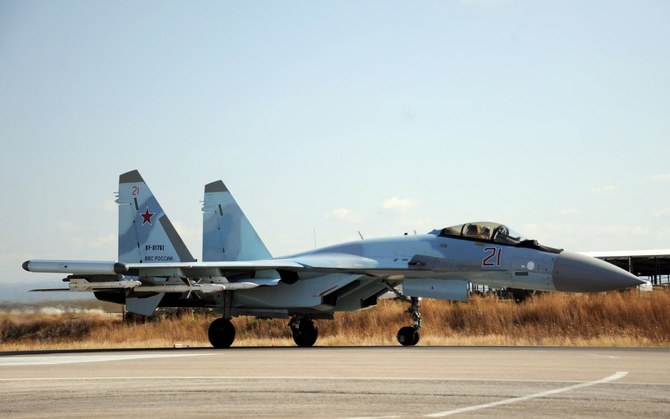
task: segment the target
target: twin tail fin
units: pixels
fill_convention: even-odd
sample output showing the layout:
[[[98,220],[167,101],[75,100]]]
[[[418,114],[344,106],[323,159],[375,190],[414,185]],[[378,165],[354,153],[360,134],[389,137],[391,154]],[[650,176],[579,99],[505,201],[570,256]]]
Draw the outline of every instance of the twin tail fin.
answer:
[[[271,254],[223,182],[219,180],[206,185],[204,193],[203,216],[203,261],[241,261],[267,259],[271,259]]]
[[[154,263],[187,262],[195,261],[188,249],[151,191],[137,170],[134,170],[120,175],[118,197],[117,201],[119,218],[118,229],[118,261],[124,263]]]

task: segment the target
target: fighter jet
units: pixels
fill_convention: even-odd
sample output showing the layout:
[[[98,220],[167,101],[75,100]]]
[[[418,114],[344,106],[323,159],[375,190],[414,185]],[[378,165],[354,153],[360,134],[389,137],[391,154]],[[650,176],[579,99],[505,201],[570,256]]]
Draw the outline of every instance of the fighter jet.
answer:
[[[262,318],[286,318],[296,345],[303,347],[313,346],[319,334],[313,319],[332,319],[335,312],[358,310],[374,306],[382,295],[390,291],[410,305],[411,324],[398,330],[397,339],[400,344],[410,346],[419,343],[421,326],[420,297],[467,301],[469,283],[529,290],[573,292],[597,292],[635,287],[645,282],[628,272],[604,261],[540,244],[536,241],[526,239],[503,224],[491,222],[472,222],[434,230],[426,234],[358,240],[274,259],[224,183],[218,180],[205,186],[203,210],[203,254],[201,263],[195,260],[138,171],[134,170],[120,175],[117,204],[119,213],[118,257],[115,261],[31,260],[22,263],[26,271],[69,274],[64,280],[70,287],[56,290],[94,293],[97,299],[126,305],[127,311],[149,316],[159,307],[204,307],[219,310],[223,316],[211,323],[207,334],[214,348],[230,348],[236,335],[231,317],[246,315]]]

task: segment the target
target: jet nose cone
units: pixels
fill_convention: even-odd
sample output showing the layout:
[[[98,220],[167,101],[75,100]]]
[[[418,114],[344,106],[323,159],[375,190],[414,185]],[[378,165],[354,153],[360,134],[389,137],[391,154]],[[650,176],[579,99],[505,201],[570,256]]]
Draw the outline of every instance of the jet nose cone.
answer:
[[[637,286],[645,282],[632,274],[607,262],[587,256],[565,251],[558,255],[555,261],[553,273],[553,278],[554,286],[558,291],[575,292],[598,292],[621,289]]]

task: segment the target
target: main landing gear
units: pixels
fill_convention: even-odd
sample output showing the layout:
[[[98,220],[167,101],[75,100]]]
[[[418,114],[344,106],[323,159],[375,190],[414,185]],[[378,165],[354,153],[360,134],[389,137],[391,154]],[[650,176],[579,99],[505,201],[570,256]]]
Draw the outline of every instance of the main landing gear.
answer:
[[[318,338],[318,330],[313,320],[305,317],[292,317],[289,323],[289,327],[292,333],[293,341],[300,347],[312,347]],[[210,342],[214,348],[227,348],[231,346],[235,338],[235,329],[230,319],[225,317],[214,320],[210,325],[208,331],[208,337]]]
[[[420,298],[416,297],[411,297],[408,299],[405,297],[411,304],[408,313],[410,313],[412,318],[412,326],[406,326],[401,328],[398,332],[397,339],[400,344],[404,346],[414,346],[419,342],[420,338],[419,330],[421,327],[421,316],[419,311],[420,305]]]
[[[304,317],[293,317],[289,322],[289,327],[291,331],[294,342],[300,347],[312,347],[318,338],[318,330],[312,319]]]
[[[208,331],[208,337],[210,342],[214,348],[227,348],[231,346],[235,338],[235,329],[229,318],[220,318],[213,321],[210,325]]]

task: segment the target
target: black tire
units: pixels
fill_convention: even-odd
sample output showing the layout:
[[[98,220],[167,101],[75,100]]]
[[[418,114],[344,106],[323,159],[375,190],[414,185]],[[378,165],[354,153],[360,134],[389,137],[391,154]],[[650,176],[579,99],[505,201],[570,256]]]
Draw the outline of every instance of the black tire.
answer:
[[[419,343],[420,339],[420,334],[418,330],[416,330],[414,334],[414,338],[412,342],[412,346],[415,346]]]
[[[418,331],[412,327],[408,326],[404,326],[399,330],[397,335],[397,339],[400,344],[404,346],[414,346],[418,343],[420,339],[420,335]]]
[[[210,325],[208,331],[208,337],[210,342],[214,348],[227,348],[231,346],[235,338],[235,328],[229,319],[224,318],[220,318],[213,321]]]
[[[318,337],[318,330],[314,322],[310,319],[300,319],[297,327],[293,326],[291,327],[293,339],[297,346],[302,347],[312,347],[315,343]]]

